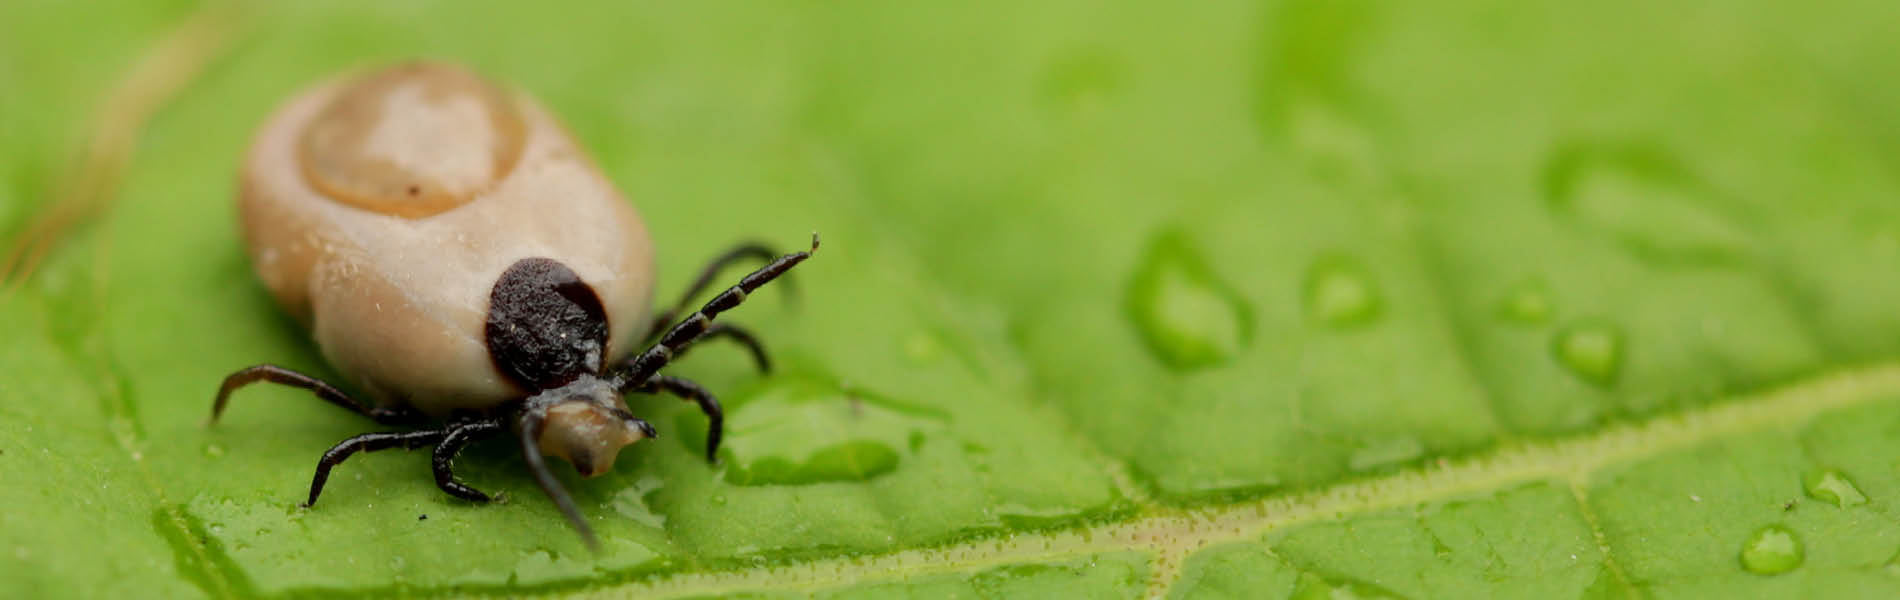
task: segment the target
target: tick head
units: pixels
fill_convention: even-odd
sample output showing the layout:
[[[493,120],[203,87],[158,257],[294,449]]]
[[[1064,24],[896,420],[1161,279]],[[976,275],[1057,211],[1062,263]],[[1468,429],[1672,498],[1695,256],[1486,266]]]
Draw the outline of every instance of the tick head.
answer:
[[[560,457],[573,465],[580,474],[586,477],[594,477],[610,471],[619,452],[630,444],[657,435],[650,425],[628,412],[614,387],[610,383],[591,376],[584,376],[568,385],[544,392],[530,400],[531,405],[539,405],[545,416],[536,442],[543,455]]]

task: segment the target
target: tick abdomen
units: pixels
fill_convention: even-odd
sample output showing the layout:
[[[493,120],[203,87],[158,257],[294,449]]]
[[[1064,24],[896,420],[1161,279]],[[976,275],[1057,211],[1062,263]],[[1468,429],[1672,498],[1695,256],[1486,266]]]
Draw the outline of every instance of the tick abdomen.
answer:
[[[484,335],[492,289],[510,267],[527,258],[557,261],[597,294],[608,322],[606,359],[629,353],[645,328],[654,276],[649,236],[633,208],[577,149],[570,135],[531,98],[494,88],[453,67],[419,64],[319,86],[294,98],[268,120],[249,154],[240,187],[244,232],[259,275],[285,309],[309,326],[325,357],[344,377],[385,404],[405,404],[438,417],[459,409],[483,411],[529,392],[496,369]],[[431,131],[431,144],[378,143],[420,129]]]

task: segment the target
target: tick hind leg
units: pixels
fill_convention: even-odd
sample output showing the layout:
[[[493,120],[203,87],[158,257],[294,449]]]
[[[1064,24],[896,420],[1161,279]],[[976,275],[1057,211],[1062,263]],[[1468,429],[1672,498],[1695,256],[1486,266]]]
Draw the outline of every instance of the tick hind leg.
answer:
[[[301,506],[310,507],[316,502],[333,468],[359,452],[368,452],[396,448],[413,449],[438,445],[449,433],[448,429],[399,433],[366,433],[346,439],[325,452],[321,458],[313,478],[307,501]]]
[[[263,364],[241,369],[225,378],[215,399],[209,423],[215,423],[223,412],[231,395],[240,388],[263,381],[309,390],[322,400],[386,425],[412,425],[423,421],[423,415],[407,408],[393,409],[366,405],[356,400],[330,384],[312,376],[271,364]]]

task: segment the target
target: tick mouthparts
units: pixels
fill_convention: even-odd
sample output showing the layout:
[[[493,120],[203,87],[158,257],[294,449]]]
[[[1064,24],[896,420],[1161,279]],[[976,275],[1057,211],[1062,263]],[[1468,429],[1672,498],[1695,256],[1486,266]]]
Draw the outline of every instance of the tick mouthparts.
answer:
[[[574,465],[583,476],[594,477],[610,471],[620,450],[640,440],[655,437],[655,431],[650,424],[620,409],[607,407],[586,398],[558,403],[548,408],[546,420],[537,442],[545,455],[561,458]]]
[[[658,437],[656,429],[649,423],[636,417],[631,419],[630,423],[636,427],[649,439]]]

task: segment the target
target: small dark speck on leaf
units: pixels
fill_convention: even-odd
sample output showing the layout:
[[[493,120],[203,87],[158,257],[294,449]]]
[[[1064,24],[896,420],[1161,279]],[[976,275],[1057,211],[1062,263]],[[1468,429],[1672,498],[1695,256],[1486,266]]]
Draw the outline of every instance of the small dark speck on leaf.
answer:
[[[418,518],[419,521],[425,520],[429,517],[425,514],[421,514]]]
[[[1790,500],[1783,503],[1783,508],[1784,512],[1792,511],[1796,505],[1796,500]]]

